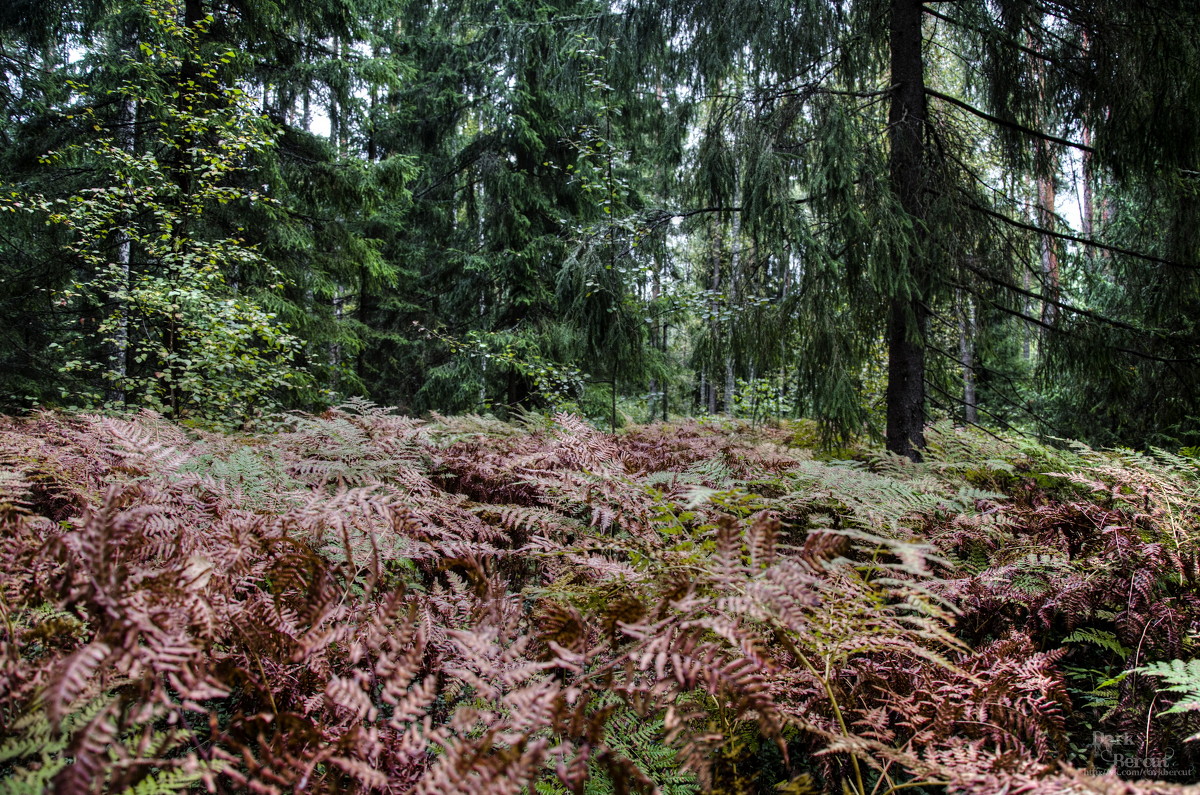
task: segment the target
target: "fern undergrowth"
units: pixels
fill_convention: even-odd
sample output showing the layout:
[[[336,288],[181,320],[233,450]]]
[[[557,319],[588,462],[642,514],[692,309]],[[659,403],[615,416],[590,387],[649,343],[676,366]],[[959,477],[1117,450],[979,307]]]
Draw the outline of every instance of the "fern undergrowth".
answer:
[[[46,414],[0,424],[0,792],[182,792],[587,793],[919,792],[1178,793],[1199,779],[1200,687],[1195,650],[1200,624],[1197,462],[1185,456],[1059,448],[938,427],[922,465],[863,448],[847,461],[826,460],[796,443],[804,428],[684,423],[603,434],[574,416],[528,417],[520,427],[478,417],[413,420],[359,401],[318,416],[282,416],[271,435],[216,435],[183,430],[150,413],[124,419]]]

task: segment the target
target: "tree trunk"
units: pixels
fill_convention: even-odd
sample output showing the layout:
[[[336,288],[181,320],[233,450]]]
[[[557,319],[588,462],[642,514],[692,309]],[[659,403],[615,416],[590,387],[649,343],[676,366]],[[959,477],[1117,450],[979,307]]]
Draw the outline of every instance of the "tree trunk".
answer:
[[[652,274],[650,296],[650,306],[657,311],[662,290],[661,272],[662,266],[662,258],[660,253],[655,253],[655,267]],[[652,423],[656,420],[658,406],[656,402],[658,391],[658,380],[652,376],[649,380],[648,399],[648,423]],[[659,342],[659,325],[655,322],[650,325],[649,343],[652,349],[660,349]],[[666,385],[664,380],[663,391],[665,396]]]
[[[1095,213],[1093,191],[1093,157],[1091,151],[1083,151],[1082,156],[1082,189],[1081,212],[1081,224],[1083,235],[1086,239],[1092,239],[1094,234],[1094,219]],[[1085,123],[1082,128],[1082,143],[1089,148],[1092,144],[1092,137],[1090,127]],[[1090,260],[1094,255],[1093,247],[1089,246],[1086,250],[1086,255]]]
[[[732,307],[736,305],[739,278],[741,217],[740,212],[734,212],[730,240],[730,267],[727,280],[727,306]],[[726,339],[724,413],[730,417],[734,416],[736,388],[734,351],[734,326],[733,313],[730,311]]]
[[[1056,202],[1057,186],[1056,175],[1059,169],[1059,154],[1044,140],[1039,140],[1036,145],[1037,195],[1037,222],[1044,230],[1053,230],[1056,222]],[[1059,269],[1057,240],[1049,233],[1041,235],[1040,245],[1042,272],[1042,293],[1046,299],[1042,302],[1041,317],[1044,335],[1055,323],[1057,308],[1053,302],[1057,300],[1059,288]],[[1046,105],[1045,74],[1044,63],[1034,66],[1034,77],[1039,91],[1039,108]],[[1030,47],[1037,44],[1030,37]],[[1041,126],[1047,126],[1044,118]]]
[[[611,364],[611,407],[610,432],[615,433],[617,413],[617,368],[616,359],[614,358]]]
[[[903,285],[891,299],[888,312],[888,383],[886,393],[886,439],[888,451],[919,461],[924,444],[925,400],[925,344],[928,322],[928,310],[925,304],[929,278],[923,243],[926,236],[927,204],[925,193],[928,181],[925,146],[926,106],[922,50],[922,8],[920,0],[893,0],[890,30],[891,81],[893,85],[889,110],[890,182],[901,206],[913,224],[913,237],[908,246],[897,253],[895,283]]]
[[[889,309],[888,332],[888,380],[886,392],[886,441],[888,450],[916,461],[921,461],[920,449],[924,448],[924,383],[925,357],[924,342],[927,326],[927,312],[917,298],[897,298],[892,300]]]
[[[330,97],[328,109],[330,130],[330,141],[338,158],[343,155],[342,141],[344,137],[342,111],[338,89],[330,85]],[[341,38],[335,37],[333,41],[334,58],[340,64],[342,56]]]
[[[667,422],[669,418],[669,378],[664,378],[662,389],[662,399],[661,403],[662,411],[662,421]],[[664,322],[662,326],[661,349],[665,358],[669,348],[669,328],[668,324]]]
[[[1059,265],[1055,239],[1050,234],[1042,234],[1041,239],[1042,291],[1047,300],[1043,302],[1041,317],[1042,323],[1046,326],[1054,326],[1056,319],[1056,306],[1052,302],[1057,300],[1059,289]],[[1053,172],[1048,170],[1037,179],[1039,224],[1048,231],[1054,228],[1056,217],[1055,205],[1056,195],[1056,187]],[[1049,158],[1049,152],[1044,155]]]
[[[721,283],[721,236],[722,220],[717,216],[713,221],[713,233],[711,245],[712,261],[712,270],[709,287],[710,293],[710,307],[715,311],[711,312],[710,328],[714,346],[721,335],[718,318],[721,301],[717,293]],[[716,373],[709,383],[707,401],[708,413],[714,416],[717,412],[717,404]]]
[[[1094,239],[1095,231],[1095,210],[1093,189],[1094,179],[1094,167],[1092,147],[1092,131],[1090,125],[1085,119],[1082,123],[1081,135],[1083,145],[1088,148],[1082,152],[1081,163],[1082,192],[1080,213],[1083,237],[1089,240]],[[1094,261],[1096,252],[1094,246],[1086,246],[1085,251],[1085,257],[1089,265]],[[1090,37],[1085,31],[1082,38],[1083,47],[1086,52],[1090,47]]]
[[[735,405],[736,383],[735,379],[733,359],[731,355],[727,354],[725,360],[724,399],[724,414],[733,417],[735,410]]]
[[[128,371],[129,321],[128,293],[130,285],[132,254],[132,242],[126,230],[122,229],[116,235],[115,274],[116,288],[108,298],[113,305],[114,322],[112,332],[108,342],[110,365],[110,384],[107,393],[107,402],[121,408],[127,401],[126,387]],[[119,137],[121,147],[132,156],[136,151],[136,134],[137,110],[133,100],[122,101]],[[131,179],[126,186],[132,194],[133,186]],[[127,214],[123,219],[123,223],[130,223]]]
[[[366,139],[367,143],[367,160],[373,163],[378,160],[377,129],[378,129],[379,103],[378,85],[372,81],[369,93],[369,114]],[[381,48],[377,43],[373,49],[373,56],[377,61],[381,55]]]
[[[959,290],[960,329],[959,343],[960,361],[962,368],[964,416],[964,422],[968,425],[977,424],[978,420],[976,389],[976,378],[974,362],[974,343],[976,323],[976,312],[974,303],[970,296]]]

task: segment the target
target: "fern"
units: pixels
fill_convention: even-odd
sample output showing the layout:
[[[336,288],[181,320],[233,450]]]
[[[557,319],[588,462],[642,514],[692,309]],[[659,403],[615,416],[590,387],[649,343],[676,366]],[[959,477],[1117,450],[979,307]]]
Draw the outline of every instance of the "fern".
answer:
[[[172,770],[153,773],[137,784],[123,790],[120,795],[170,795],[174,793],[185,792],[193,789],[195,785],[211,777],[213,773],[219,772],[223,764],[213,764],[202,767],[197,765],[191,770]]]
[[[47,758],[59,756],[68,746],[73,733],[96,717],[112,700],[112,695],[104,694],[72,704],[56,727],[40,702],[34,704],[32,708],[8,727],[9,738],[0,747],[0,762],[19,763],[21,759],[29,757],[40,757],[44,763]]]
[[[79,761],[79,737],[118,705],[118,698],[112,691],[80,699],[63,708],[64,715],[55,723],[42,701],[35,701],[29,710],[8,727],[9,738],[0,745],[0,784],[0,793],[40,793],[52,790],[64,791],[68,787],[67,775]],[[115,760],[137,751],[137,758],[125,760],[126,775],[117,776],[102,772],[100,777],[107,780],[108,790],[137,795],[160,795],[186,791],[203,779],[209,779],[222,768],[222,764],[188,757],[178,758],[179,752],[190,736],[187,732],[155,732],[146,743],[143,724],[134,722],[117,739],[120,744],[103,749]],[[132,765],[138,757],[151,759],[164,768],[138,775]],[[140,780],[123,787],[118,783],[131,774]]]
[[[1195,696],[1179,677],[1159,696],[1128,671],[1147,659],[1191,659],[1200,607],[1200,567],[1193,530],[1200,506],[1191,459],[1052,448],[939,427],[923,465],[863,450],[843,450],[853,461],[822,460],[795,447],[796,429],[695,422],[605,434],[572,416],[530,417],[520,426],[485,418],[411,419],[360,400],[322,414],[283,416],[269,438],[185,432],[151,414],[118,421],[44,414],[0,424],[0,595],[0,786],[15,790],[153,792],[197,788],[264,792],[731,791],[884,791],[927,783],[967,793],[1079,789],[1077,769],[1052,767],[1097,731],[1128,735],[1146,749],[1174,747],[1189,764],[1195,752],[1172,739],[1196,732]],[[1185,707],[1159,715],[1167,691]],[[1101,791],[1132,792],[1097,776]]]
[[[1063,639],[1063,643],[1088,643],[1111,652],[1123,661],[1130,656],[1132,650],[1121,643],[1113,632],[1086,628],[1079,628]]]
[[[1171,707],[1161,714],[1169,714],[1200,710],[1200,660],[1195,659],[1186,661],[1177,659],[1167,662],[1152,663],[1136,670],[1141,673],[1162,678],[1168,685],[1159,692],[1183,694]],[[1196,739],[1200,737],[1195,736],[1187,739]]]

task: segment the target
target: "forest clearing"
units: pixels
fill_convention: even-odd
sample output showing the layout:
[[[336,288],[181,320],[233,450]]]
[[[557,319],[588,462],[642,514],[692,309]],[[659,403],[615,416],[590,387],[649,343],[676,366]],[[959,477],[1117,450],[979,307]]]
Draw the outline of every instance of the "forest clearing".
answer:
[[[0,619],[0,792],[375,792],[416,793],[719,792],[1183,793],[1197,780],[1200,674],[1193,659],[1200,611],[1199,460],[1175,456],[1062,449],[945,426],[932,427],[922,464],[868,446],[843,452],[845,459],[813,454],[812,423],[683,422],[606,434],[567,414],[510,424],[474,416],[416,421],[359,402],[316,416],[287,416],[269,436],[187,431],[151,413],[128,419],[41,414],[0,427]]]

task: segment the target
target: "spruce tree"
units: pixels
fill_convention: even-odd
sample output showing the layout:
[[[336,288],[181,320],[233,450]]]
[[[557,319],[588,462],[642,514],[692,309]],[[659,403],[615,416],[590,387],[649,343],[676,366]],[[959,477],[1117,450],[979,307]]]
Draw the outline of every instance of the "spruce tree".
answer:
[[[1182,2],[1152,9],[1114,2],[1064,6],[1029,2],[922,4],[913,0],[876,0],[849,4],[803,3],[644,3],[634,13],[665,21],[680,55],[676,79],[689,79],[695,97],[717,92],[731,63],[743,65],[742,114],[726,127],[738,162],[758,162],[764,150],[785,151],[793,158],[788,203],[798,218],[792,227],[772,219],[762,203],[740,202],[744,224],[797,246],[802,265],[800,294],[818,295],[825,308],[810,303],[800,322],[834,325],[833,331],[803,332],[801,360],[821,357],[802,382],[816,413],[839,424],[857,416],[849,405],[863,402],[862,378],[872,346],[862,342],[883,334],[888,350],[886,443],[896,453],[918,458],[932,386],[926,360],[935,345],[928,322],[953,307],[957,289],[989,307],[1049,328],[1050,338],[1089,339],[1087,362],[1101,362],[1103,329],[1122,329],[1142,341],[1165,340],[1163,329],[1144,322],[1130,323],[1088,307],[1040,266],[1044,239],[1062,240],[1062,232],[1024,214],[996,174],[1036,177],[1046,174],[1050,151],[1085,148],[1072,138],[1080,125],[1089,129],[1093,167],[1127,189],[1137,185],[1178,198],[1181,177],[1196,167],[1195,131],[1179,127],[1195,111],[1193,44],[1182,39],[1197,26],[1197,12]],[[1140,260],[1139,272],[1191,266],[1196,252],[1185,244],[1164,255],[1137,245],[1109,255]],[[979,170],[972,161],[968,119],[986,125],[985,140],[995,140],[998,171]],[[930,47],[950,48],[961,62],[952,81],[927,70]],[[1186,202],[1176,205],[1166,228],[1185,229]],[[696,165],[702,172],[722,173],[722,162],[708,158]],[[1165,41],[1178,56],[1155,56]],[[1128,355],[1159,355],[1127,344]]]

